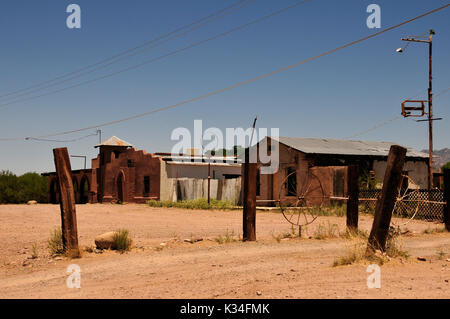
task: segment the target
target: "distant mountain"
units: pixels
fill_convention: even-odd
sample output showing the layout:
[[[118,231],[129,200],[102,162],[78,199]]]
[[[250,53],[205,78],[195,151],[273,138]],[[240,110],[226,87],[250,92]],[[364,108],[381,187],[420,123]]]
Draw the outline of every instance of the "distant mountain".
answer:
[[[445,149],[438,150],[434,150],[433,154],[434,164],[433,162],[433,167],[435,171],[439,172],[442,166],[448,162],[450,162],[450,149],[448,148],[443,148]],[[428,153],[428,150],[422,150],[422,152]]]

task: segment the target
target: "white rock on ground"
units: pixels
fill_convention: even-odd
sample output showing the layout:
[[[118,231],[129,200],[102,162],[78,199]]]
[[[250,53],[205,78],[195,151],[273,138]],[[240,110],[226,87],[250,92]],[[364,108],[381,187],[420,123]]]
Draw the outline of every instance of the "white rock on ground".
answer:
[[[113,231],[112,231],[97,236],[95,239],[95,244],[98,249],[116,249],[114,241],[114,236],[115,232]]]

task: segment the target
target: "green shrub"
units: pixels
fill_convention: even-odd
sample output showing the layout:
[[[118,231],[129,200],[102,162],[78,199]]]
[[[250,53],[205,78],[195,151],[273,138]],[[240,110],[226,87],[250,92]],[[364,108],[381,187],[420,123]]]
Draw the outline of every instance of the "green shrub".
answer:
[[[0,204],[12,204],[25,203],[31,200],[35,200],[41,203],[47,202],[48,178],[36,173],[28,173],[18,176],[9,171],[0,171]]]

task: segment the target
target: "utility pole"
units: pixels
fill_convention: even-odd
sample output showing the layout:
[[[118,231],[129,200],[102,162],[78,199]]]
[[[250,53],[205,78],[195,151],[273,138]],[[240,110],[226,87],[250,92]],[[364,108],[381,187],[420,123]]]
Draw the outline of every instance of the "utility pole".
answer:
[[[244,162],[242,165],[242,179],[243,177],[242,184],[243,214],[243,241],[256,241],[256,191],[257,169],[257,163],[250,163],[250,148],[252,143],[253,135],[255,129],[257,118],[255,117],[253,124],[251,137],[248,146],[245,150]]]
[[[432,100],[433,96],[432,91],[432,43],[434,31],[430,29],[429,40],[429,77],[428,100],[428,104],[429,108],[428,113],[429,135],[429,182],[428,189],[433,189],[433,110],[432,105],[433,107]]]
[[[208,179],[207,184],[208,190],[207,188],[208,194],[208,205],[210,205],[210,184],[211,176],[210,172],[211,164],[211,157],[209,154],[208,159]]]
[[[99,144],[103,143],[102,142],[102,138],[101,137],[102,133],[101,129],[97,129],[97,131],[96,131],[99,137]]]
[[[429,46],[429,76],[428,99],[428,112],[425,113],[429,116],[427,120],[419,120],[416,122],[428,121],[429,127],[429,168],[428,189],[433,189],[433,121],[441,118],[433,118],[433,104],[432,81],[432,47],[433,35],[435,34],[434,30],[430,29],[428,40],[424,40],[418,39],[412,37],[402,38],[402,41],[412,42],[427,43]],[[410,111],[415,111],[422,110],[422,115],[417,116],[419,117],[424,115],[423,102],[422,104],[422,108],[418,107],[404,107],[405,103],[410,102],[420,102],[422,101],[415,101],[407,100],[402,103],[402,113],[405,117],[412,116]],[[403,49],[398,49],[397,52],[403,52]]]

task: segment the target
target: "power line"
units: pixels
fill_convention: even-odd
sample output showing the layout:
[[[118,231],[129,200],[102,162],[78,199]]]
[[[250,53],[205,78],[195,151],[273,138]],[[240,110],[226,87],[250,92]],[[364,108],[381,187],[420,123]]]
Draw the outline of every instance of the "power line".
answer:
[[[210,92],[203,95],[179,102],[174,104],[124,118],[117,120],[106,122],[91,126],[67,131],[40,136],[35,138],[45,138],[70,134],[100,127],[116,124],[145,116],[174,108],[218,94],[268,77],[293,68],[305,63],[321,58],[335,52],[375,37],[399,27],[417,20],[446,8],[450,5],[448,4],[429,11],[425,13],[380,31],[373,34],[348,43],[310,58],[303,60],[263,75],[258,76],[242,82],[240,82],[222,89]]]
[[[132,48],[126,50],[97,62],[75,70],[56,77],[52,79],[39,83],[30,86],[8,93],[0,95],[0,99],[7,96],[15,95],[18,93],[42,86],[43,85],[57,81],[59,84],[59,80],[92,68],[110,61],[132,52],[139,50],[153,43],[169,37],[183,30],[193,26],[229,10],[235,7],[240,4],[244,3],[248,0],[240,0],[224,8],[206,16],[186,25],[184,25],[166,34],[157,37],[152,39]],[[217,17],[207,22],[208,23],[214,21]]]
[[[183,36],[203,27],[212,22],[242,9],[243,8],[256,1],[257,0],[245,0],[244,4],[232,10],[216,16],[215,17],[184,32],[176,34],[167,38],[163,41],[158,42],[150,47],[146,47],[126,55],[119,57],[108,63],[104,63],[93,67],[84,72],[77,72],[77,74],[65,78],[55,83],[51,83],[47,85],[40,85],[36,88],[17,94],[9,98],[7,98],[4,104],[0,104],[0,106],[5,106],[27,100],[36,98],[42,96],[37,96],[24,99],[14,100],[20,97],[49,88],[63,84],[106,68],[119,62],[158,47],[170,41]],[[161,59],[159,56],[158,58],[149,60],[149,63]],[[43,96],[52,94],[51,91]],[[167,55],[161,56],[166,58]],[[98,79],[104,78],[102,76]],[[78,84],[73,87],[79,86]]]
[[[398,115],[388,120],[374,126],[359,133],[346,137],[343,138],[345,139],[349,139],[360,136],[377,129],[386,125],[390,123],[403,117],[402,115]]]
[[[388,120],[378,124],[370,128],[353,135],[346,137],[343,138],[345,139],[349,139],[360,136],[377,129],[386,125],[403,117],[403,115],[398,115],[400,116],[396,116]],[[435,99],[436,98],[450,91],[450,87],[442,91],[435,95]]]
[[[436,98],[450,91],[450,87],[442,91],[436,95],[435,94],[435,98]]]
[[[40,138],[28,137],[24,139],[26,140],[30,140],[48,142],[58,142],[63,143],[74,142],[88,138],[88,137],[97,136],[99,135],[98,131],[97,133],[87,135],[79,137],[74,139],[66,140],[60,140],[48,139]]]
[[[296,2],[292,5],[276,11],[257,19],[229,30],[206,39],[189,45],[180,49],[178,49],[152,59],[144,61],[138,64],[98,77],[89,80],[83,81],[73,85],[38,95],[32,96],[27,98],[16,100],[11,101],[0,105],[1,108],[17,103],[35,99],[65,91],[74,88],[88,84],[111,77],[125,72],[130,71],[165,58],[179,53],[198,46],[224,36],[263,21],[271,17],[275,16],[309,1],[310,0],[304,0]]]

